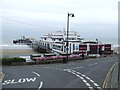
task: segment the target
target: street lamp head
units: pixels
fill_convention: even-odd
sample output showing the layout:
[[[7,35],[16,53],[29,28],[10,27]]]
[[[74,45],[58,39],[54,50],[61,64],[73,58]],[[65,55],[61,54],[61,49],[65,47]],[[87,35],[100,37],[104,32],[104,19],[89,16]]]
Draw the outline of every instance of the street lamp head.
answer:
[[[68,12],[68,16],[72,15],[71,16],[71,17],[75,17],[73,13],[71,13],[69,14]]]
[[[75,17],[73,13],[71,17]]]

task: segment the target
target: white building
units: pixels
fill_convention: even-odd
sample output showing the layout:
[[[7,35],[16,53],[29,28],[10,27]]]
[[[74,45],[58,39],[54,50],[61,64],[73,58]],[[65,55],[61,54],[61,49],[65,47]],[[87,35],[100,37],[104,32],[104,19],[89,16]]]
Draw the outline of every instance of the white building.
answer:
[[[58,31],[54,32],[48,33],[41,37],[40,40],[41,45],[46,46],[48,48],[52,49],[53,52],[58,53],[67,53],[67,48],[66,44],[67,40],[67,35],[66,31]],[[82,39],[78,33],[73,31],[69,31],[69,36],[68,39],[69,43],[68,47],[69,45],[68,49],[68,53],[72,53],[78,51],[79,51],[79,46],[82,42],[80,41],[84,39],[83,38]]]

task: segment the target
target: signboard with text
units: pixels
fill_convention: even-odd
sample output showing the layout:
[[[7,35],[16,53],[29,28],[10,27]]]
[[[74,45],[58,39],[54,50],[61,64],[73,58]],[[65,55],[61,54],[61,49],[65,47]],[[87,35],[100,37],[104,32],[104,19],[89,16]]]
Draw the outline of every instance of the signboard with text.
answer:
[[[87,50],[87,45],[79,45],[79,50]]]

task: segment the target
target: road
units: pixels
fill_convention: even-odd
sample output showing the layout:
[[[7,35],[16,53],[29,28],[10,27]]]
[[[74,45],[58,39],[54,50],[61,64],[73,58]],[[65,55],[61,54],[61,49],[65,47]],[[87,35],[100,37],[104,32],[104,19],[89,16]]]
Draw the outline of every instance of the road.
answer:
[[[4,73],[5,73],[5,78],[2,84],[2,87],[5,88],[32,88],[36,90],[39,90],[43,88],[87,88],[91,90],[94,90],[94,88],[99,89],[101,89],[106,76],[109,70],[112,66],[114,64],[118,61],[118,57],[116,56],[112,57],[101,58],[91,59],[87,59],[83,61],[81,60],[76,61],[72,61],[66,64],[51,64],[37,65],[19,66],[5,66],[2,68]]]

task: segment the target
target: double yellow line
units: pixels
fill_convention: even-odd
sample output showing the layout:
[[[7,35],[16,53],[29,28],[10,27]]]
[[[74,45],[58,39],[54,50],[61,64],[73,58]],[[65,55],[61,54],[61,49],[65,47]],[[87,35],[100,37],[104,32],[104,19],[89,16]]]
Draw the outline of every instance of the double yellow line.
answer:
[[[116,62],[110,69],[108,73],[107,74],[102,87],[102,90],[106,90],[107,87],[108,89],[107,85],[108,87],[108,83],[110,79],[111,74],[115,66],[118,62]]]

